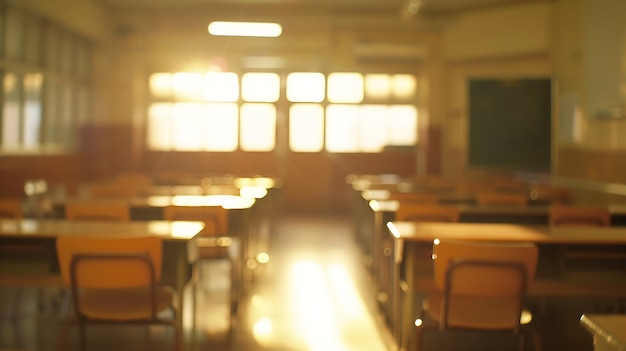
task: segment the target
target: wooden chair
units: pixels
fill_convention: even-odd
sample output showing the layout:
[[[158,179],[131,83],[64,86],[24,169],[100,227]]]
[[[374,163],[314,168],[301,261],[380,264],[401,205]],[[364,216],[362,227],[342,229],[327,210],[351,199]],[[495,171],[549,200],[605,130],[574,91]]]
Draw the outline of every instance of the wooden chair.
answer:
[[[76,201],[71,201],[66,203],[65,208],[65,217],[70,220],[100,220],[123,221],[130,221],[130,209],[128,203],[123,201],[103,200],[78,200]]]
[[[122,199],[125,198],[131,198],[135,197],[140,193],[140,189],[136,186],[132,184],[127,184],[112,182],[107,182],[105,183],[100,183],[92,184],[88,185],[87,190],[89,194],[92,198],[104,199],[109,198],[113,199],[118,198]]]
[[[536,200],[545,201],[551,204],[566,204],[571,202],[571,195],[569,189],[555,186],[545,185],[532,185],[530,188],[530,199]]]
[[[438,204],[439,198],[437,194],[431,193],[426,193],[404,192],[391,192],[389,198],[391,200],[398,200],[403,202],[407,202],[423,204],[429,204],[433,205]]]
[[[416,203],[409,201],[401,201],[398,209],[395,215],[395,219],[399,221],[449,222],[459,222],[459,212],[457,206],[437,205],[428,205]]]
[[[554,204],[549,207],[549,226],[590,226],[605,227],[610,226],[611,218],[611,213],[606,207]],[[562,247],[560,265],[561,274],[568,274],[569,266],[575,265],[580,266],[584,266],[590,263],[589,260],[593,260],[597,262],[616,259],[621,260],[626,260],[626,256],[623,252],[615,250],[611,247],[599,248],[592,250],[580,245],[567,245]]]
[[[518,337],[520,350],[525,350],[525,336],[529,335],[533,337],[534,350],[540,349],[541,345],[538,335],[531,330],[522,328],[523,305],[528,285],[533,281],[538,259],[538,250],[535,245],[524,243],[495,243],[435,240],[433,247],[434,276],[437,293],[431,294],[424,299],[418,320],[423,323],[416,328],[415,340],[416,350],[420,350],[422,346],[422,336],[426,329],[440,330],[469,330],[479,332],[508,332]]]
[[[611,216],[610,212],[607,208],[590,206],[570,205],[554,204],[549,207],[549,223],[551,226],[572,225],[581,226],[579,225],[592,226],[610,226]]]
[[[172,205],[164,208],[163,214],[165,220],[176,221],[203,221],[206,227],[199,233],[199,237],[196,240],[200,260],[209,260],[224,259],[229,261],[231,266],[231,287],[230,312],[229,316],[230,320],[229,327],[234,324],[237,311],[241,284],[240,277],[238,273],[242,267],[240,262],[243,258],[238,256],[231,249],[235,243],[234,238],[229,234],[228,215],[228,210],[220,206],[178,206]],[[202,282],[200,269],[197,269],[194,275],[196,279],[194,288]]]
[[[477,204],[482,205],[510,206],[526,206],[528,202],[528,198],[525,194],[517,193],[495,192],[480,193],[476,197]]]
[[[175,292],[169,287],[160,285],[162,265],[162,240],[157,237],[106,237],[60,236],[56,241],[59,265],[64,283],[71,287],[71,294],[75,312],[73,317],[68,318],[59,338],[59,349],[65,349],[69,327],[78,324],[81,350],[86,350],[86,324],[114,324],[121,323],[170,325],[174,331],[173,350],[180,350],[181,333],[175,319],[178,310],[175,304]],[[167,310],[172,311],[173,318],[164,317],[161,313]]]
[[[143,173],[131,172],[124,172],[116,175],[113,179],[113,183],[118,184],[143,188],[149,187],[153,185],[153,181],[151,176],[147,174]]]
[[[20,219],[23,217],[23,213],[22,200],[18,198],[0,198],[0,218],[15,219]]]

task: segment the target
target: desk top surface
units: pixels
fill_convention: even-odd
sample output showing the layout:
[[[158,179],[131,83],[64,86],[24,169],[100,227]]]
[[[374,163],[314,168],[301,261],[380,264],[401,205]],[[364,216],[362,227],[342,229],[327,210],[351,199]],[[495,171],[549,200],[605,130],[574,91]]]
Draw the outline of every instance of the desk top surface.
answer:
[[[580,320],[581,325],[598,339],[602,342],[611,345],[614,350],[626,350],[626,315],[608,315],[584,314]]]
[[[456,206],[461,214],[474,214],[497,215],[518,215],[522,216],[535,215],[547,215],[549,210],[549,204],[541,204],[522,206],[481,205],[458,204],[456,205],[447,205],[449,206]],[[400,205],[400,201],[396,200],[369,200],[369,207],[375,212],[387,212],[392,213],[397,211]],[[620,215],[626,213],[626,205],[617,203],[610,203],[605,205],[606,207],[612,215]]]
[[[219,194],[214,195],[160,195],[138,196],[130,198],[104,198],[82,197],[56,197],[51,201],[59,206],[69,202],[93,201],[106,202],[122,202],[126,203],[130,206],[143,207],[152,207],[181,206],[220,206],[227,209],[247,209],[252,207],[255,203],[257,199],[243,197],[236,195]]]
[[[565,243],[570,244],[626,244],[626,227],[592,227],[574,226],[570,227],[562,226],[558,227],[496,223],[425,223],[396,221],[387,223],[387,226],[394,237],[407,241],[430,242],[436,239],[473,240],[509,242],[529,242],[551,244]]]
[[[24,219],[20,220],[6,219],[0,219],[0,238],[55,238],[59,236],[97,235],[118,236],[156,236],[161,237],[165,240],[189,240],[195,237],[204,227],[204,223],[196,221],[132,221],[128,222],[49,220]]]

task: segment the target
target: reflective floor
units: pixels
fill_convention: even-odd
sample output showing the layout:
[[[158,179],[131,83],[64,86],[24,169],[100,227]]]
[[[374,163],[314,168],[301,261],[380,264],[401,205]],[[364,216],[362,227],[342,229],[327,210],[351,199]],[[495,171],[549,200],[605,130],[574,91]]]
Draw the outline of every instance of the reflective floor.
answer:
[[[206,278],[197,295],[196,334],[191,333],[191,311],[184,311],[187,339],[191,350],[205,350],[288,351],[292,350],[347,351],[390,351],[391,339],[376,308],[370,278],[364,268],[363,261],[352,234],[352,223],[349,217],[334,215],[283,215],[271,228],[267,250],[270,256],[268,262],[255,268],[248,291],[241,301],[236,322],[229,333],[229,264],[225,261],[212,261],[203,263],[202,274]],[[2,316],[0,332],[0,349],[35,350],[56,350],[58,331],[63,319],[59,315],[60,292],[55,289],[47,289],[41,297],[35,289],[24,290],[17,310],[14,290],[3,288],[0,296],[2,300]],[[171,350],[171,332],[164,327],[143,327],[95,326],[88,330],[89,350]],[[77,349],[76,335],[73,331],[68,349]],[[37,300],[44,302],[38,309]]]
[[[247,294],[242,298],[234,327],[229,330],[229,287],[230,267],[227,261],[206,261],[202,267],[204,282],[197,290],[196,331],[192,332],[192,310],[184,311],[187,350],[260,351],[394,351],[392,339],[378,311],[370,274],[366,271],[363,257],[353,235],[352,220],[349,216],[321,214],[284,214],[272,225],[265,225],[264,231],[269,239],[264,247],[269,254],[269,261],[253,269]],[[36,289],[23,290],[21,301],[16,301],[15,289],[1,288],[0,293],[0,350],[56,350],[59,327],[63,324],[59,309],[62,295],[58,289],[47,289],[40,295]],[[537,301],[535,311],[544,310],[533,322],[542,335],[543,350],[592,351],[593,347],[591,336],[579,326],[578,319],[582,313],[605,311],[605,305],[593,300],[548,298]],[[96,326],[88,330],[88,351],[171,350],[171,332],[165,327],[110,327]],[[476,336],[446,335],[432,339],[430,350],[477,350],[473,345]],[[78,350],[76,331],[70,334],[69,350]],[[484,350],[502,350],[490,341],[477,349]],[[185,298],[192,297],[190,289]]]

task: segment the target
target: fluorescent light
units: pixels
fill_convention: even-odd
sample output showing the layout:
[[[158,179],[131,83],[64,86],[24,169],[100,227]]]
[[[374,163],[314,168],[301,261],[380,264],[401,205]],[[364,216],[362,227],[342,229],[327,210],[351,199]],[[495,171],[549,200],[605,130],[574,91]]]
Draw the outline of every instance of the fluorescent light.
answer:
[[[226,36],[240,36],[263,37],[276,37],[280,36],[282,32],[282,28],[279,24],[275,23],[247,22],[228,22],[219,21],[209,23],[208,30],[211,35]]]

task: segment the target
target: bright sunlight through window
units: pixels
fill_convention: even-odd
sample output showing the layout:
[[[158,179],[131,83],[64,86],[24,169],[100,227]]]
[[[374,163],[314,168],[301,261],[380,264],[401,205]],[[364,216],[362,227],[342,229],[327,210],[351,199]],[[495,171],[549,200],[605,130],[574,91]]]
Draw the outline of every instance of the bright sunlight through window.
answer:
[[[276,113],[276,109],[274,105],[269,103],[263,104],[252,104],[248,103],[241,106],[241,149],[244,151],[270,151],[274,149],[275,145]]]
[[[325,76],[321,73],[306,72],[308,73],[292,73],[288,75],[287,80],[287,92],[286,90],[287,99],[292,102],[323,102],[325,95]]]
[[[280,77],[274,73],[247,73],[242,76],[242,97],[244,101],[253,102],[276,102],[280,95]]]
[[[152,101],[147,112],[147,145],[150,150],[167,151],[213,151],[226,152],[240,150],[247,152],[268,152],[275,149],[280,126],[287,126],[287,148],[296,152],[319,152],[323,150],[340,153],[381,152],[388,146],[412,146],[417,144],[417,108],[414,102],[417,94],[417,83],[415,76],[407,74],[364,74],[353,72],[337,72],[326,75],[318,72],[295,72],[288,74],[282,83],[280,74],[269,72],[247,72],[240,76],[233,72],[211,72],[205,73],[195,72],[155,73],[150,76],[149,87]],[[22,83],[5,74],[5,117],[3,121],[4,147],[19,143],[20,136],[9,132],[20,129],[20,124],[13,117],[11,99],[20,100],[20,96],[12,97],[12,86]],[[38,126],[37,106],[29,104],[28,125]],[[287,123],[280,124],[280,105],[288,107]],[[287,104],[279,104],[283,86]],[[21,138],[28,140],[38,137],[24,132]],[[37,93],[36,80],[26,82],[34,87],[33,94]]]
[[[295,104],[290,107],[289,116],[289,144],[290,150],[300,152],[320,152],[323,148],[323,139],[324,135],[323,124],[323,120],[324,112],[322,106],[317,104]]]
[[[358,73],[331,73],[328,77],[328,98],[329,102],[338,103],[359,103],[363,100],[364,92],[363,88],[364,84],[363,76]]]

